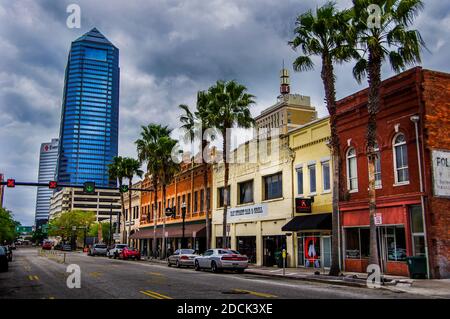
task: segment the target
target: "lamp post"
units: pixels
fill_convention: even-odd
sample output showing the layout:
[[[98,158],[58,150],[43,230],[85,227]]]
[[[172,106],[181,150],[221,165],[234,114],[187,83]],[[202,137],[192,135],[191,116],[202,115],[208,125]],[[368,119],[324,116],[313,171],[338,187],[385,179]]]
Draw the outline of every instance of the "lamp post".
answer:
[[[184,201],[181,205],[182,223],[182,248],[185,248],[185,224],[186,208],[186,204]]]

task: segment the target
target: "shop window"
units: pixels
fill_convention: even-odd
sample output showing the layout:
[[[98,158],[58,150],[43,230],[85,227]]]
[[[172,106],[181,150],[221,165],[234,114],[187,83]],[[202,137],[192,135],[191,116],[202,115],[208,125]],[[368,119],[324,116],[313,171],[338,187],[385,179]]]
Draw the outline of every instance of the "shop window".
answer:
[[[346,160],[347,164],[347,186],[349,191],[356,191],[358,190],[357,169],[357,161],[356,152],[355,148],[351,147],[347,152]]]
[[[406,260],[406,249],[405,232],[404,227],[386,227],[386,239],[388,258],[389,261],[402,261]]]
[[[222,245],[222,241],[223,237],[219,236],[221,237],[216,237],[216,248],[223,248]],[[228,236],[226,240],[227,240],[227,243],[231,243],[231,237]]]
[[[303,169],[301,168],[297,168],[297,194],[302,195],[304,194],[303,187]]]
[[[310,187],[310,193],[316,193],[316,165],[314,164],[308,166],[309,175]]]
[[[407,152],[407,148],[405,135],[400,133],[401,134],[396,135],[394,139],[393,145],[394,151],[394,160],[395,180],[396,184],[407,183],[409,182],[408,159]]]
[[[347,228],[345,232],[345,255],[347,259],[360,259],[361,257],[360,251],[359,232],[359,228]]]
[[[323,192],[325,192],[330,191],[331,187],[330,186],[330,165],[329,161],[322,163],[322,169],[323,187]]]
[[[423,224],[422,211],[421,206],[416,205],[410,207],[411,231],[412,238],[413,242],[413,256],[425,256],[425,244]]]
[[[219,189],[218,187],[218,200],[219,200],[218,204],[218,208],[223,207],[224,205],[224,187],[220,187]],[[229,185],[227,189],[228,191],[228,195],[227,206],[231,205],[230,204],[230,199],[231,195],[230,191],[230,187]]]
[[[276,174],[263,177],[264,185],[264,200],[268,200],[282,197],[282,174],[281,172]]]
[[[249,180],[251,181],[241,182],[243,183],[238,183],[239,197],[239,204],[242,204],[249,203],[253,202],[253,180]]]

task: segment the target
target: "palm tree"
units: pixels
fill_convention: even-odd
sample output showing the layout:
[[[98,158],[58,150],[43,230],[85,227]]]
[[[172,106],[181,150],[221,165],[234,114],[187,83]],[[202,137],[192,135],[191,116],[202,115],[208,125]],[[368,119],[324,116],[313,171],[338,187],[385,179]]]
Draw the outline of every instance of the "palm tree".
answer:
[[[334,68],[333,63],[341,63],[357,56],[357,52],[346,40],[346,27],[348,26],[350,18],[349,10],[338,12],[333,2],[328,2],[324,6],[317,8],[314,13],[310,10],[298,16],[296,23],[295,34],[295,38],[289,42],[293,49],[300,48],[303,54],[296,58],[293,65],[296,71],[307,71],[315,68],[310,56],[320,56],[322,65],[321,72],[321,76],[324,88],[327,108],[330,115],[330,126],[331,130],[330,147],[332,156],[333,172],[332,207],[333,205],[332,220],[332,263],[329,271],[329,275],[335,276],[339,274],[340,270],[339,263],[339,194],[341,158],[339,150],[339,138],[337,133],[336,116],[336,101]]]
[[[185,112],[180,117],[180,121],[182,124],[181,128],[187,133],[188,139],[191,145],[195,139],[196,135],[200,135],[200,142],[201,146],[200,151],[202,163],[204,167],[203,174],[204,199],[205,207],[205,217],[206,239],[206,249],[209,249],[211,240],[210,225],[210,216],[208,207],[210,202],[210,192],[208,192],[208,181],[209,163],[205,160],[205,156],[204,152],[208,143],[204,136],[205,130],[210,126],[208,122],[208,106],[209,100],[208,93],[204,91],[199,91],[197,94],[197,101],[196,110],[193,114],[187,105],[178,105]],[[192,159],[191,179],[193,178],[194,166],[195,155]],[[191,190],[191,199],[193,199],[193,187]],[[200,132],[197,131],[200,126]]]
[[[156,256],[156,233],[158,209],[158,185],[160,181],[159,177],[161,163],[158,159],[158,142],[161,137],[170,135],[171,131],[167,126],[162,126],[159,124],[150,124],[147,126],[142,126],[141,138],[135,141],[137,147],[138,159],[141,163],[147,162],[147,172],[150,173],[151,177],[154,195],[154,208],[153,212],[154,226],[153,242],[152,247],[153,256]]]
[[[246,128],[251,128],[254,122],[250,112],[250,106],[255,103],[253,99],[255,97],[248,93],[246,87],[233,80],[229,81],[217,81],[215,85],[211,86],[208,91],[208,102],[204,110],[202,110],[207,121],[211,126],[219,131],[223,139],[224,167],[224,195],[223,218],[223,225],[222,247],[226,248],[228,247],[226,230],[227,222],[228,190],[229,170],[229,159],[230,147],[229,143],[231,135],[231,128],[235,127]]]
[[[108,165],[108,169],[109,179],[114,180],[119,184],[119,188],[121,188],[123,184],[123,179],[125,178],[124,165],[124,158],[120,156],[117,156],[113,158],[113,162],[112,163]],[[124,219],[124,197],[122,192],[120,192],[121,202],[121,217],[120,215],[118,222],[120,226],[120,220]],[[123,238],[125,238],[125,220],[123,223]],[[117,230],[120,231],[120,229]]]
[[[128,191],[129,203],[128,214],[130,221],[128,227],[128,234],[127,239],[126,241],[129,246],[130,244],[130,240],[129,235],[131,234],[132,204],[132,190],[131,192],[133,176],[134,177],[136,175],[142,178],[143,172],[140,168],[141,165],[139,161],[133,158],[128,157],[123,159],[123,165],[124,177],[128,179],[128,187],[129,187]]]
[[[377,155],[375,151],[377,128],[376,118],[380,105],[381,69],[382,63],[388,60],[394,72],[400,72],[408,66],[421,62],[420,50],[425,44],[418,30],[410,29],[415,17],[423,8],[423,2],[419,0],[353,0],[353,27],[349,35],[355,41],[362,53],[354,67],[353,73],[359,84],[367,74],[369,87],[367,108],[368,112],[368,123],[366,136],[369,180],[369,205],[370,227],[370,251],[369,264],[379,264],[375,219],[376,209],[375,178],[375,163]],[[377,5],[380,12],[379,16],[371,16],[367,7],[372,4]]]

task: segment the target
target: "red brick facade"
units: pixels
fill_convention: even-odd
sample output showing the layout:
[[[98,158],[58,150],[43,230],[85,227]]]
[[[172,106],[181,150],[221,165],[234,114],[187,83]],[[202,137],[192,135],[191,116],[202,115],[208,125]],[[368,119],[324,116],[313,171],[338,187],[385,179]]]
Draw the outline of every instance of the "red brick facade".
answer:
[[[403,255],[401,261],[393,260],[391,242],[386,239],[385,251],[386,257],[382,268],[385,273],[400,275],[408,275],[408,269],[403,257],[414,255],[414,244],[411,232],[411,210],[421,205],[421,196],[423,196],[425,210],[431,275],[436,278],[449,276],[448,264],[449,256],[449,231],[448,224],[450,213],[450,200],[445,198],[433,198],[431,186],[431,156],[430,149],[434,148],[450,150],[450,146],[448,133],[449,127],[450,75],[414,68],[382,82],[381,97],[381,104],[377,118],[377,141],[380,153],[381,171],[381,187],[376,190],[377,211],[382,217],[382,226],[386,229],[378,235],[380,242],[389,237],[391,231],[396,232],[395,239],[404,246],[400,249]],[[367,228],[369,223],[368,208],[368,176],[366,151],[367,103],[368,90],[366,89],[338,101],[338,129],[341,145],[343,188],[347,189],[348,169],[346,159],[347,151],[351,148],[356,149],[357,175],[357,191],[342,193],[340,202],[341,222],[343,229],[343,248],[346,271],[359,271],[367,265],[367,260],[362,255],[361,244],[359,248],[360,258],[346,258],[346,237],[347,228],[358,227]],[[403,183],[396,182],[393,140],[399,134],[403,134],[406,141],[408,181]],[[410,117],[415,115],[419,115],[419,131],[420,159],[423,171],[424,193],[420,192],[419,170],[415,126]]]

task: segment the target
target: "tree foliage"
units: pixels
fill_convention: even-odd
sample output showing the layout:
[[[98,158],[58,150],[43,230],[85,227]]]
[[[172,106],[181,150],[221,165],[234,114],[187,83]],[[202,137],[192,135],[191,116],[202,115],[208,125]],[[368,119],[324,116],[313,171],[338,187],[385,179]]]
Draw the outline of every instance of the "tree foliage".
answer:
[[[0,208],[0,243],[1,245],[4,241],[9,242],[14,241],[17,236],[16,229],[16,227],[20,225],[20,223],[14,220],[12,213],[6,209],[2,208]]]
[[[48,232],[50,236],[60,236],[63,238],[67,238],[73,236],[74,232],[78,238],[78,236],[83,236],[85,230],[81,227],[91,227],[94,222],[95,222],[96,216],[94,212],[85,211],[79,210],[71,210],[73,211],[64,212],[59,216],[53,219],[49,223],[49,232]],[[77,228],[76,233],[71,229],[75,226]]]

